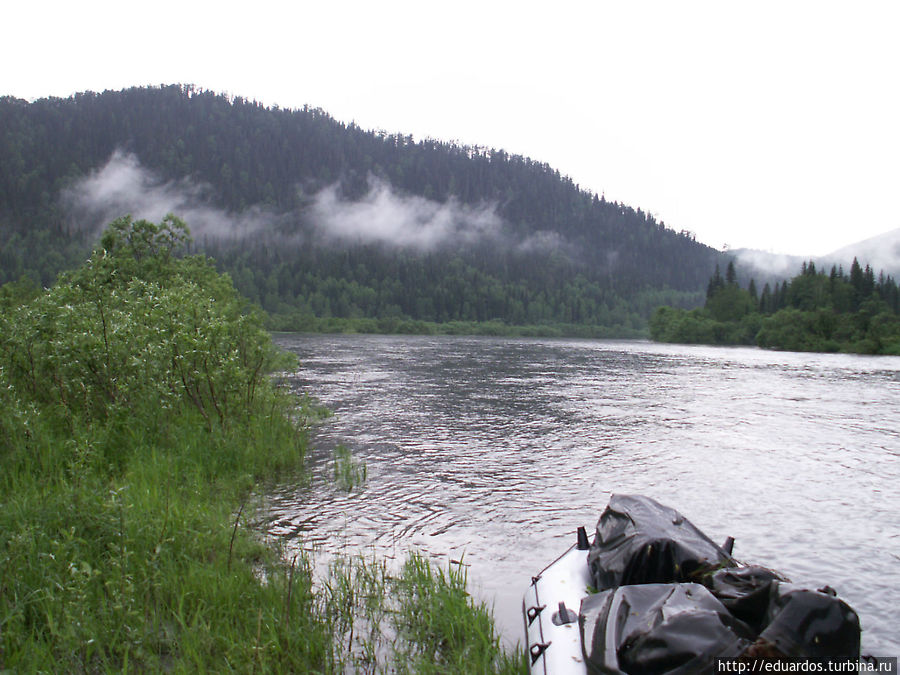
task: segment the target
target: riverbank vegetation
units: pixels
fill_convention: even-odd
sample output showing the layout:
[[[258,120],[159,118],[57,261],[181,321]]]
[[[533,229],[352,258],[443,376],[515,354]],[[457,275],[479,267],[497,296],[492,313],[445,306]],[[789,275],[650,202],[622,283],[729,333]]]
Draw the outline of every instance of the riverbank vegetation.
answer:
[[[206,258],[181,255],[189,236],[182,222],[170,217],[158,224],[124,218],[113,223],[88,261],[44,291],[28,283],[4,286],[0,296],[0,574],[0,671],[65,672],[149,671],[326,672],[394,670],[401,672],[450,672],[463,661],[483,672],[521,672],[521,654],[504,654],[486,608],[471,602],[459,571],[438,572],[415,556],[400,573],[347,559],[317,583],[310,562],[300,555],[289,562],[250,528],[255,483],[267,477],[305,479],[306,430],[317,408],[275,387],[269,373],[291,367],[292,360],[273,346],[260,314],[247,307],[226,276],[218,274]],[[380,652],[355,639],[365,628],[394,636]],[[455,617],[450,626],[436,621],[443,616]],[[365,574],[346,574],[348,566]]]
[[[277,316],[270,316],[266,325],[276,332],[327,333],[405,335],[461,335],[500,337],[578,338],[593,339],[616,339],[647,338],[647,329],[630,326],[617,326],[613,327],[590,324],[561,324],[513,325],[500,321],[453,321],[442,323],[400,318],[377,319],[363,318],[320,318],[309,316]]]
[[[733,265],[729,264],[724,279],[718,270],[709,282],[705,307],[689,311],[665,306],[657,309],[650,322],[651,337],[656,341],[729,345],[756,345],[769,349],[793,351],[810,351],[900,355],[900,293],[894,278],[880,274],[877,279],[869,265],[863,268],[855,258],[848,276],[840,267],[832,267],[828,273],[818,271],[813,261],[803,264],[799,275],[771,288],[767,283],[758,295],[753,279],[745,289],[739,285]]]

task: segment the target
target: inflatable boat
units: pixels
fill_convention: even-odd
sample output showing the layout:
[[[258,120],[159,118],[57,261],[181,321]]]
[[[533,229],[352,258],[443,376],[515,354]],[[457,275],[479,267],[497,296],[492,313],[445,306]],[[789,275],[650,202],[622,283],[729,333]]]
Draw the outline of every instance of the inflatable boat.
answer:
[[[581,603],[592,585],[587,558],[589,547],[587,535],[583,526],[577,530],[577,541],[570,548],[533,578],[523,600],[523,614],[525,621],[526,639],[533,673],[578,673],[587,672],[582,652],[578,615]]]
[[[599,519],[592,543],[583,527],[577,529],[576,542],[532,579],[523,599],[526,645],[532,673],[545,675],[591,673],[626,675],[633,673],[666,673],[677,675],[715,672],[720,659],[748,661],[755,659],[837,661],[860,659],[860,629],[858,615],[828,587],[816,590],[797,587],[779,573],[760,566],[743,564],[732,558],[733,539],[718,546],[678,512],[644,496],[613,495]]]

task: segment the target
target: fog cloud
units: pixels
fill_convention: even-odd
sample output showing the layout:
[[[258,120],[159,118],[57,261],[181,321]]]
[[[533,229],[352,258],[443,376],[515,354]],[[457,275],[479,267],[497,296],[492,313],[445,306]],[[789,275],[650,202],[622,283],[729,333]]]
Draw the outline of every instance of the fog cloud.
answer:
[[[142,165],[135,155],[116,151],[105,165],[74,184],[62,194],[63,202],[81,226],[98,232],[111,221],[126,214],[158,223],[169,212],[185,220],[195,238],[205,237],[235,239],[264,233],[269,239],[290,228],[299,241],[303,230],[312,230],[320,239],[333,244],[375,243],[429,252],[444,244],[470,244],[500,236],[502,221],[494,205],[469,206],[460,203],[453,197],[442,203],[415,196],[398,194],[387,182],[370,178],[368,191],[362,199],[352,201],[341,198],[337,184],[327,187],[310,196],[304,209],[299,213],[281,214],[259,207],[253,207],[239,213],[230,213],[211,205],[211,188],[187,180],[166,181]],[[292,222],[291,228],[280,226]]]
[[[66,189],[62,195],[63,204],[72,211],[75,219],[83,227],[98,231],[113,220],[129,213],[135,218],[158,222],[170,212],[187,223],[194,237],[237,238],[253,234],[279,221],[278,215],[256,206],[237,214],[227,212],[210,204],[210,188],[184,179],[177,181],[164,181],[151,171],[141,165],[137,157],[117,150],[105,165]]]
[[[893,276],[900,276],[900,228],[898,228],[877,236],[840,249],[830,254],[829,258],[834,259],[844,266],[844,270],[848,272],[854,256],[862,266],[870,265],[876,273],[882,271]]]
[[[546,230],[540,230],[528,235],[528,236],[514,246],[515,250],[520,253],[536,253],[557,252],[569,257],[576,257],[577,252],[570,242],[557,232]]]
[[[349,201],[340,198],[337,186],[327,187],[316,194],[308,215],[318,232],[327,238],[352,243],[378,243],[430,252],[445,243],[472,244],[486,238],[499,237],[502,221],[493,205],[472,206],[461,204],[453,197],[442,203],[415,196],[398,194],[384,181],[371,178],[368,192],[361,200]]]
[[[828,272],[832,266],[841,267],[848,274],[854,257],[862,267],[869,265],[877,274],[882,271],[894,277],[900,276],[900,227],[873,238],[864,240],[825,255],[817,256],[797,256],[782,254],[776,254],[750,249],[742,249],[731,251],[740,263],[755,271],[784,279],[788,279],[800,273],[801,264],[812,259],[820,272]]]
[[[738,249],[728,252],[734,255],[738,262],[750,270],[749,274],[752,276],[756,274],[780,278],[790,278],[800,273],[801,264],[805,259],[799,256],[771,253],[754,249]]]

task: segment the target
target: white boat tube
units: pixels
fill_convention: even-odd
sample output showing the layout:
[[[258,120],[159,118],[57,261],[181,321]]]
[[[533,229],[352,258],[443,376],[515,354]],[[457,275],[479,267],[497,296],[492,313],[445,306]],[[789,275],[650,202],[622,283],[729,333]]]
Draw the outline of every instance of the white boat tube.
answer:
[[[578,618],[581,599],[587,595],[591,579],[587,562],[589,544],[584,528],[579,528],[578,541],[556,560],[535,576],[523,599],[523,613],[526,636],[526,647],[529,654],[531,673],[543,675],[573,674],[588,673],[583,655]]]

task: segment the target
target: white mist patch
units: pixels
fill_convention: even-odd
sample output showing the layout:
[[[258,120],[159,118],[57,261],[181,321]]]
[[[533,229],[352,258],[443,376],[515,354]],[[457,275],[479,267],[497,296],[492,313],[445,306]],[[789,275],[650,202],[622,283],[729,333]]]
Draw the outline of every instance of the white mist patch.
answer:
[[[187,223],[194,237],[239,238],[255,233],[276,221],[276,215],[258,207],[254,207],[238,214],[229,213],[208,204],[209,188],[195,184],[186,179],[178,181],[164,181],[151,171],[142,166],[136,156],[116,150],[105,165],[65,190],[62,196],[63,202],[75,211],[76,216],[83,226],[99,229],[118,217],[129,214],[134,218],[158,222],[170,212]]]
[[[812,259],[820,272],[828,273],[832,266],[842,267],[844,273],[848,274],[854,257],[862,267],[869,265],[877,275],[881,272],[895,277],[900,276],[900,227],[881,235],[851,244],[828,254],[817,256],[798,256],[783,254],[777,254],[751,249],[738,249],[731,252],[740,263],[764,273],[788,279],[799,274],[803,263]]]
[[[844,266],[844,271],[848,272],[854,256],[862,266],[870,265],[877,274],[881,271],[896,277],[900,274],[900,227],[880,235],[842,248],[832,253],[828,257],[837,261]]]
[[[370,178],[368,192],[360,201],[341,200],[336,186],[327,187],[316,194],[309,214],[318,231],[328,238],[350,243],[378,243],[430,252],[444,243],[476,243],[482,239],[499,236],[502,221],[493,205],[471,206],[461,204],[453,197],[442,203],[415,196],[398,195],[386,182]]]
[[[556,253],[563,255],[568,258],[575,259],[578,255],[578,250],[567,239],[557,232],[545,230],[540,230],[529,235],[523,240],[515,245],[514,250],[518,253],[532,254],[537,253],[543,254]]]
[[[803,262],[810,259],[792,255],[772,253],[754,249],[737,249],[729,252],[734,255],[738,262],[753,270],[759,271],[760,273],[787,279],[799,274]]]
[[[311,203],[302,213],[280,214],[255,206],[239,213],[231,213],[210,205],[210,186],[195,184],[186,178],[176,181],[166,181],[142,165],[135,155],[116,150],[106,164],[64,191],[62,199],[80,226],[99,231],[114,219],[129,213],[133,218],[157,222],[170,213],[184,220],[195,237],[238,239],[261,234],[276,236],[274,226],[287,220],[309,222],[324,239],[343,244],[376,243],[428,252],[445,243],[471,244],[490,237],[499,237],[502,223],[494,205],[470,206],[461,204],[453,197],[442,203],[416,196],[399,195],[386,182],[370,178],[368,193],[359,201],[341,199],[337,185],[329,186],[312,195]],[[296,237],[301,237],[298,229],[293,227]]]

